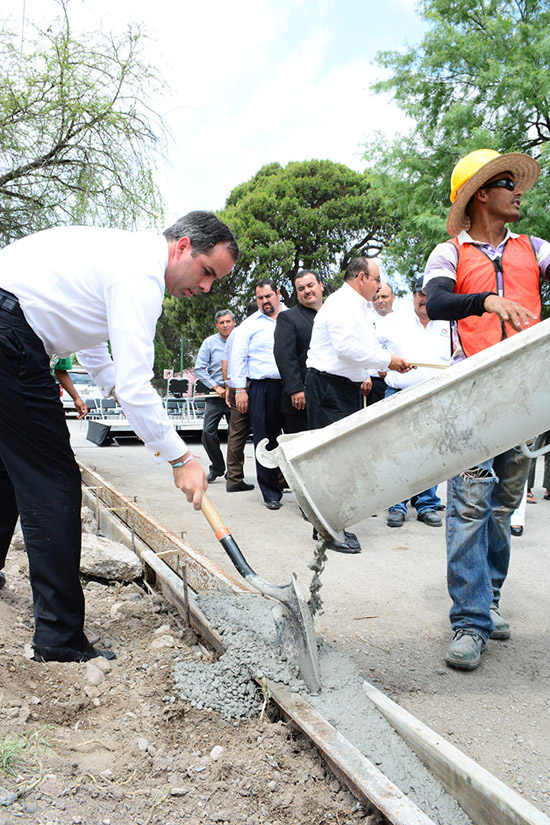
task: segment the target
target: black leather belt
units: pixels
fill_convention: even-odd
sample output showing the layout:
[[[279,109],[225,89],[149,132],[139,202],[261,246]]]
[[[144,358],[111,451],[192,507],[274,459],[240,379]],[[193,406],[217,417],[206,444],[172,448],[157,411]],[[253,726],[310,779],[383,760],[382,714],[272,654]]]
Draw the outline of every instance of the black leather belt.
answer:
[[[23,318],[24,316],[20,306],[18,298],[14,295],[6,290],[0,288],[0,309]]]

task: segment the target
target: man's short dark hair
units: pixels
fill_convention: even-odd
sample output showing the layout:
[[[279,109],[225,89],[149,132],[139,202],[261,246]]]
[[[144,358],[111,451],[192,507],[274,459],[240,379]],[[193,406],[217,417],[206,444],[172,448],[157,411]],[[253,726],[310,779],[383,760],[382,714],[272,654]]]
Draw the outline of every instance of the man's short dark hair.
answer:
[[[269,286],[273,289],[274,293],[278,291],[278,288],[274,280],[268,278],[264,278],[260,280],[255,284],[255,290],[262,287]]]
[[[201,254],[209,254],[218,243],[222,243],[228,250],[236,262],[239,256],[239,250],[237,242],[231,230],[212,213],[204,211],[193,211],[180,218],[170,227],[165,230],[163,234],[168,241],[177,241],[183,237],[189,237],[192,249],[192,257]]]
[[[318,283],[321,283],[321,280],[319,276],[315,271],[308,269],[299,270],[294,276],[293,281],[294,285],[297,279],[302,278],[308,275],[314,276]]]
[[[362,256],[351,259],[345,271],[344,281],[348,281],[353,280],[358,277],[359,273],[363,272],[369,277],[369,260],[366,256]]]
[[[215,322],[221,317],[228,315],[234,320],[235,317],[233,312],[231,310],[227,309],[223,309],[218,311],[217,311],[215,315]]]
[[[257,312],[258,308],[257,301],[256,300],[249,302],[249,303],[246,308],[245,313],[246,317],[248,317],[254,313]]]

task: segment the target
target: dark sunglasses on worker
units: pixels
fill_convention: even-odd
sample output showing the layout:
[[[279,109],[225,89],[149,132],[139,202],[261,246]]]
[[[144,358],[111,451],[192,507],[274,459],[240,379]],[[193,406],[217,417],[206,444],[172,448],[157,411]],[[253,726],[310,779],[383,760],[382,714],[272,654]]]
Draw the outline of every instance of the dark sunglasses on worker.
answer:
[[[504,188],[510,191],[514,191],[515,187],[515,183],[513,179],[509,178],[501,178],[485,184],[482,188]]]

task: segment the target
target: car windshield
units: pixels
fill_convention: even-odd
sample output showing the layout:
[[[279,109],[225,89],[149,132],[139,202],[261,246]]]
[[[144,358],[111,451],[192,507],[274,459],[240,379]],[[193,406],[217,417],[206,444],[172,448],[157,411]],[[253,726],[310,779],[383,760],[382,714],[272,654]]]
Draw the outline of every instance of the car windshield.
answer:
[[[69,370],[69,374],[74,384],[88,384],[92,383],[90,376],[86,373],[76,373]]]

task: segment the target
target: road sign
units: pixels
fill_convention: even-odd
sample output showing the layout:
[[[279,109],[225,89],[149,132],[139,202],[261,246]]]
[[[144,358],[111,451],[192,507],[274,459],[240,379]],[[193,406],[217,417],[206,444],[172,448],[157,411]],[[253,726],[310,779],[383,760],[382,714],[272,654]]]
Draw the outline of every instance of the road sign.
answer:
[[[165,369],[163,375],[164,375],[164,379],[167,379],[168,380],[173,378],[173,370],[169,369]]]

